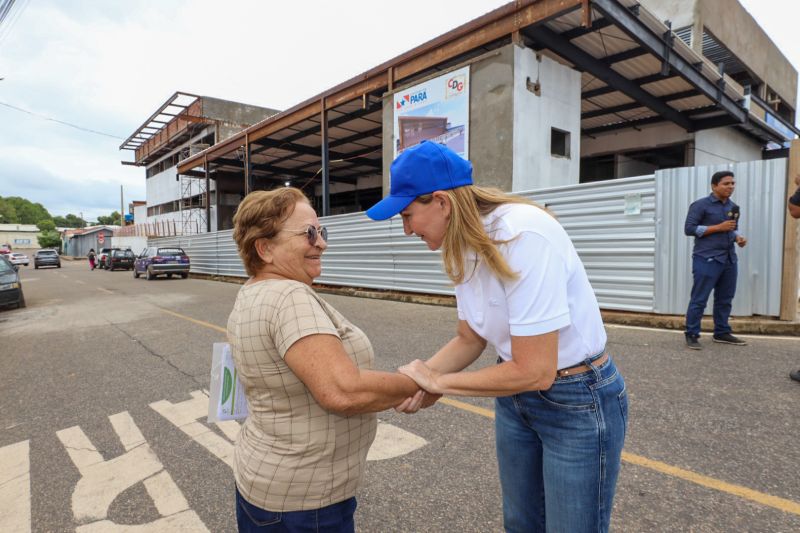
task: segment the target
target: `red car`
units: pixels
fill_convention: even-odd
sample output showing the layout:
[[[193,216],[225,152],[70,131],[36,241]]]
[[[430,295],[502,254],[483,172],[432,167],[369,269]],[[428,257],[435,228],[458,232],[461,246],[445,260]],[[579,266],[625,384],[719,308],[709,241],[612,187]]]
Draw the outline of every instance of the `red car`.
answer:
[[[0,254],[6,255],[11,253],[12,251],[11,246],[8,244],[4,244],[0,245]]]

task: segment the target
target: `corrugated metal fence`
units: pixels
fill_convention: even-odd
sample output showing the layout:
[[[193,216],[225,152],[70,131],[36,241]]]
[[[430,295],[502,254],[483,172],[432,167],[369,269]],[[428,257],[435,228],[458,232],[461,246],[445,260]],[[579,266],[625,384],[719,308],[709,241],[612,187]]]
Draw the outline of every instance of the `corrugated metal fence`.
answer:
[[[521,193],[553,211],[575,244],[602,309],[675,314],[685,313],[691,286],[691,251],[693,239],[683,234],[685,216],[691,202],[709,193],[710,176],[717,170],[730,169],[736,173],[737,189],[733,199],[742,207],[741,231],[748,239],[748,246],[740,251],[739,281],[732,314],[740,316],[779,314],[780,301],[786,159],[718,166],[685,168],[658,171],[655,175],[537,190]],[[322,284],[450,295],[454,293],[453,287],[443,272],[439,252],[432,252],[417,238],[404,236],[400,217],[381,222],[370,221],[363,212],[322,218],[320,223],[330,228],[329,247],[323,258],[323,274],[317,281]],[[192,272],[216,275],[246,276],[232,239],[232,230],[182,237],[151,239],[150,245],[176,245],[184,247],[192,259]]]
[[[556,214],[575,244],[603,308],[651,312],[654,306],[655,208],[655,178],[651,176],[640,177],[531,191],[523,194],[546,206]],[[381,222],[371,221],[362,213],[323,217],[321,223],[329,228],[329,246],[323,258],[323,275],[316,280],[323,284],[449,295],[455,292],[442,269],[439,252],[432,252],[417,238],[404,236],[400,217]],[[150,239],[150,245],[181,245],[191,257],[193,272],[216,275],[246,276],[229,230],[214,233],[182,237]],[[640,208],[634,213],[625,215],[626,197]]]

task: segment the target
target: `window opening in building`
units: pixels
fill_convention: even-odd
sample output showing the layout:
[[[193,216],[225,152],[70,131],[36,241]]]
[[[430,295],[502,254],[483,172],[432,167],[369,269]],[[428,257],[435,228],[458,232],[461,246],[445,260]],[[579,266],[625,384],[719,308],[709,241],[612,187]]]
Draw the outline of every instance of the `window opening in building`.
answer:
[[[570,133],[556,128],[551,128],[551,155],[562,157],[570,157],[569,149],[570,145]]]

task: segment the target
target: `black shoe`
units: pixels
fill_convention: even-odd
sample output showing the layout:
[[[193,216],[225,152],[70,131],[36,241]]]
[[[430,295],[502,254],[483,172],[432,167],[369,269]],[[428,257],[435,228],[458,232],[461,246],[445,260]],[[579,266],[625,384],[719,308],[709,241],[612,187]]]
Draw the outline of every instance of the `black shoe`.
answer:
[[[694,350],[700,350],[703,348],[699,342],[699,337],[687,334],[685,336],[687,347]]]
[[[790,377],[794,380],[800,382],[800,369],[790,373]]]
[[[747,345],[747,342],[740,339],[736,337],[729,333],[725,333],[721,334],[717,334],[713,335],[713,341],[719,343],[729,344],[742,346]]]

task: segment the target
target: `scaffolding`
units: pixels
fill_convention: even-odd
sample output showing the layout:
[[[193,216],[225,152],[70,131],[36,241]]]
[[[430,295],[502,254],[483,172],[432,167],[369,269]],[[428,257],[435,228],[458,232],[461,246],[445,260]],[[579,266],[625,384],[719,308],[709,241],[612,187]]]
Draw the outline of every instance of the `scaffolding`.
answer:
[[[179,205],[182,233],[183,235],[204,232],[207,227],[206,203],[209,199],[206,181],[192,176],[184,175],[179,175],[181,187],[181,196]],[[190,146],[182,151],[180,159],[193,155],[205,149],[208,145],[199,143]]]

